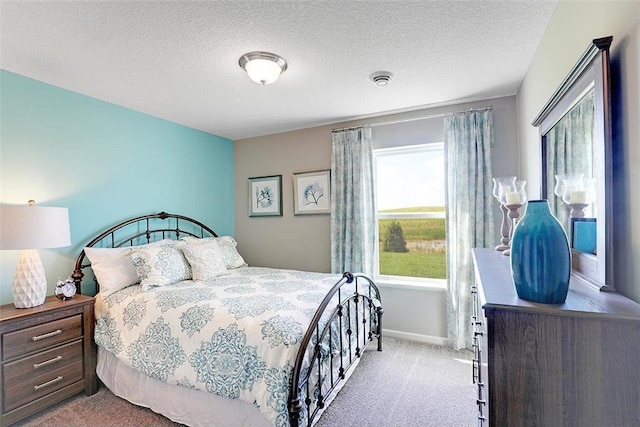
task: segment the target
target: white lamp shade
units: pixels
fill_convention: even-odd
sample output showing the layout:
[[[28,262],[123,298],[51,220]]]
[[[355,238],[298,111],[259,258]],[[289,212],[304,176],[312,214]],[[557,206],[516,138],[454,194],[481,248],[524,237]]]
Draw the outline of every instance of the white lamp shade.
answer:
[[[0,206],[0,249],[5,250],[32,249],[65,247],[71,245],[68,209],[60,207],[18,206]]]

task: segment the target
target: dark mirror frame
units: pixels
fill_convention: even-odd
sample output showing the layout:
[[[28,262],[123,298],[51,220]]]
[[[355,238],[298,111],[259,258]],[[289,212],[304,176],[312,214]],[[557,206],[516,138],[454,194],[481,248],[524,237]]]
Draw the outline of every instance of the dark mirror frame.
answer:
[[[604,291],[615,291],[613,268],[613,249],[612,156],[612,140],[610,64],[609,50],[613,37],[595,38],[531,124],[538,128],[541,139],[541,198],[554,197],[553,192],[554,183],[547,182],[547,133],[584,95],[592,86],[594,93],[594,175],[596,179],[597,255],[588,254],[572,249],[572,275]]]

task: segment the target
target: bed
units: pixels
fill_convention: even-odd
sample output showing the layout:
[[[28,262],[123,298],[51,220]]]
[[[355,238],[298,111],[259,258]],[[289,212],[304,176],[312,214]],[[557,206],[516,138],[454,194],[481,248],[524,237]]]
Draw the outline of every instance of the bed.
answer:
[[[248,266],[236,249],[236,243],[231,236],[218,236],[211,228],[190,217],[162,212],[126,220],[101,233],[87,244],[78,257],[72,277],[78,292],[82,292],[82,280],[92,275],[96,284],[96,321],[94,337],[98,347],[97,376],[113,393],[138,405],[147,407],[177,422],[194,426],[313,426],[354,370],[369,343],[377,340],[377,350],[382,351],[382,308],[380,294],[374,282],[366,276],[347,272],[342,275]]]

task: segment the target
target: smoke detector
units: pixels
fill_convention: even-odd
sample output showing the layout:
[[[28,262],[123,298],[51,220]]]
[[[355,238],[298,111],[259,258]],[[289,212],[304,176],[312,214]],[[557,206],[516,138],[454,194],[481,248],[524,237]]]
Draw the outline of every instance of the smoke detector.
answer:
[[[383,87],[388,85],[390,82],[393,75],[391,72],[383,71],[378,71],[380,72],[375,72],[371,74],[369,78],[373,83],[375,85],[379,87]]]

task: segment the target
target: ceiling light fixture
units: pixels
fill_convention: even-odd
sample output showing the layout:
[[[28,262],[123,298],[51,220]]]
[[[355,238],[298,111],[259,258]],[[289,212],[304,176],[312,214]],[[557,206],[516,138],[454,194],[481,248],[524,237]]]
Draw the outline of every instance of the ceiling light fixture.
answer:
[[[264,85],[275,82],[278,78],[287,68],[287,62],[281,57],[273,53],[260,51],[255,51],[245,54],[239,58],[239,63],[240,67],[245,70],[250,78],[257,83]]]
[[[388,85],[389,84],[391,80],[393,75],[391,72],[383,71],[378,71],[380,72],[375,72],[371,74],[369,78],[373,83],[375,85],[379,87],[383,87]]]

